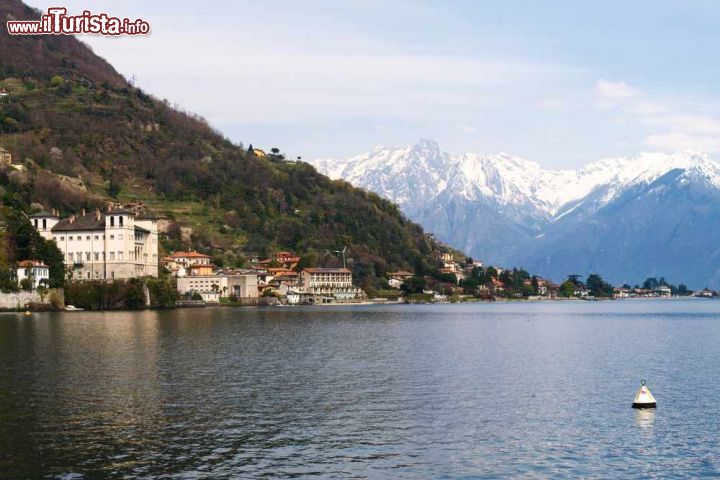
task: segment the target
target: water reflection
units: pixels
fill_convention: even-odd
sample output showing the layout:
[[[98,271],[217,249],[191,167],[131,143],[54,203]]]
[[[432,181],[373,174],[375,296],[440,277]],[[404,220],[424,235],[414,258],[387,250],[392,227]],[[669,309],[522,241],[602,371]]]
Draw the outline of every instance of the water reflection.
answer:
[[[654,426],[655,420],[655,409],[636,409],[635,412],[635,422],[637,426],[641,429],[651,431]]]
[[[38,314],[29,319],[0,313],[0,478],[51,478],[74,472],[90,478],[280,478],[317,476],[327,478],[529,478],[652,478],[662,471],[677,477],[719,473],[711,459],[720,458],[720,419],[685,394],[720,369],[720,302],[637,302],[508,303],[471,305],[265,309],[205,309],[162,312]],[[650,375],[662,396],[662,410],[634,410],[631,416],[627,380]],[[705,398],[720,397],[719,383],[708,382]]]

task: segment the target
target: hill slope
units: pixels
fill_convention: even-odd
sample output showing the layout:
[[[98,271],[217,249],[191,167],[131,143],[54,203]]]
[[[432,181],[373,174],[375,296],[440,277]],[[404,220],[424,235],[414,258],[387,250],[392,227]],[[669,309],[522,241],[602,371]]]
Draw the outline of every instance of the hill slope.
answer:
[[[438,247],[424,236],[421,228],[404,217],[393,203],[341,181],[328,179],[308,164],[283,162],[280,158],[259,158],[248,153],[242,145],[234,145],[198,117],[177,110],[129,85],[111,66],[75,38],[50,36],[32,37],[11,37],[4,31],[7,18],[36,18],[40,15],[17,0],[0,0],[0,86],[11,93],[0,101],[0,145],[12,153],[14,162],[25,165],[25,172],[5,168],[0,174],[4,204],[27,209],[33,203],[67,212],[103,204],[113,196],[122,201],[142,201],[160,215],[167,215],[181,225],[193,228],[192,244],[202,249],[236,253],[240,264],[243,252],[266,253],[273,249],[291,249],[321,263],[338,262],[324,253],[347,245],[355,274],[364,285],[375,285],[388,268],[434,267],[433,249]]]

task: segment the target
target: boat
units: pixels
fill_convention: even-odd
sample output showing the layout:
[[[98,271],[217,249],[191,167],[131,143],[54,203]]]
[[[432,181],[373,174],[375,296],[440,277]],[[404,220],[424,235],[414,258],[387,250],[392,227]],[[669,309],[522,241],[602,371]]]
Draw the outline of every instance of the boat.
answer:
[[[66,305],[64,309],[66,311],[82,311],[85,309],[76,307],[73,305]]]

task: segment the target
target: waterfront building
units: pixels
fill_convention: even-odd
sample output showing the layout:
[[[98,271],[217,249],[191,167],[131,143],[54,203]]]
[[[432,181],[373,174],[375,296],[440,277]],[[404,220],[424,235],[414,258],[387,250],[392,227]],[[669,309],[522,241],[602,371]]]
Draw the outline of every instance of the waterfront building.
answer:
[[[302,270],[300,277],[300,291],[305,294],[308,299],[308,303],[327,303],[349,301],[360,299],[365,297],[364,291],[352,285],[352,272],[346,268],[307,268]]]
[[[19,286],[26,279],[31,279],[31,286],[32,290],[36,290],[40,284],[46,284],[49,280],[49,267],[38,260],[24,260],[19,263],[16,272],[16,277]]]
[[[122,209],[110,209],[106,212],[96,211],[86,213],[84,209],[80,214],[61,219],[53,213],[40,212],[30,216],[31,223],[45,239],[54,241],[63,254],[68,278],[79,280],[103,280],[158,276],[158,244],[157,221],[154,217],[137,215],[133,211]]]
[[[258,298],[258,289],[257,274],[253,271],[244,270],[201,276],[193,276],[179,277],[177,280],[177,291],[182,295],[191,295],[195,293],[199,294],[208,303],[217,302],[222,298],[234,298],[240,301],[249,302]]]

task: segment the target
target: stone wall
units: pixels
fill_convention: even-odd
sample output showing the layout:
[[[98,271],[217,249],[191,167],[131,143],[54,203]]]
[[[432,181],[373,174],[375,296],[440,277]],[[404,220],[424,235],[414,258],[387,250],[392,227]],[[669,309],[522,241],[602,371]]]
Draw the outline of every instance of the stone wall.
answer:
[[[52,298],[56,299],[59,303],[60,308],[64,307],[64,293],[62,289],[55,290],[51,290],[41,298],[41,295],[36,291],[31,292],[25,291],[10,293],[0,293],[0,309],[9,310],[23,309],[28,303],[45,304],[50,305]]]

